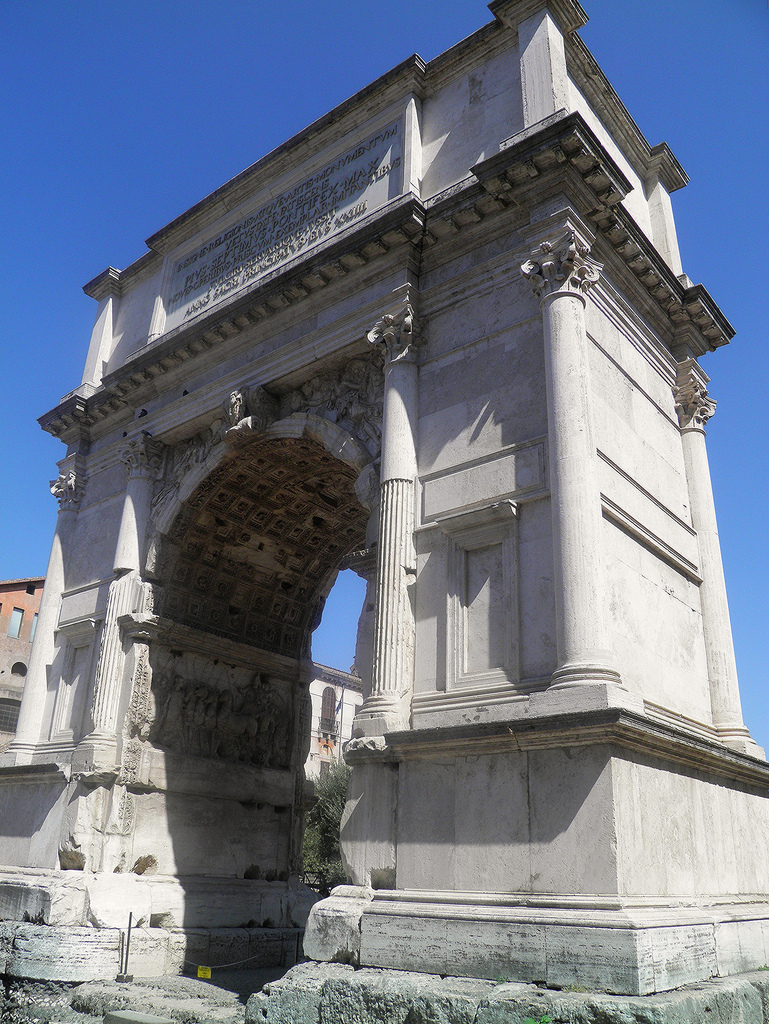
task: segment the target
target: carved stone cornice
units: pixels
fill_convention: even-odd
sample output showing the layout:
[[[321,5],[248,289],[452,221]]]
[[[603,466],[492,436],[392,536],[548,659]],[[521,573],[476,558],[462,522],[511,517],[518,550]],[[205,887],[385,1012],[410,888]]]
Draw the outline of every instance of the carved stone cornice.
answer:
[[[703,286],[680,280],[620,202],[631,189],[629,181],[579,113],[562,111],[518,133],[501,144],[498,153],[474,166],[471,170],[486,192],[503,206],[526,209],[545,190],[568,185],[579,201],[580,214],[600,232],[675,330],[690,325],[698,332],[695,353],[699,355],[728,343],[736,332]],[[437,232],[433,219],[428,217],[426,241]],[[444,220],[450,215],[447,207],[442,214]],[[455,195],[452,201],[457,204],[461,198]]]
[[[77,511],[84,492],[86,477],[73,466],[61,472],[55,480],[50,481],[50,488],[52,495],[58,499],[60,511]]]
[[[520,23],[542,9],[547,7],[566,36],[583,27],[588,22],[588,16],[577,0],[517,0],[493,0],[488,5],[490,11],[502,25],[516,29]]]
[[[143,431],[142,434],[124,441],[119,454],[120,461],[127,465],[129,478],[140,477],[155,479],[161,470],[165,446],[159,441]]]
[[[694,359],[689,358],[678,364],[676,384],[673,389],[676,411],[681,430],[704,430],[706,424],[716,411],[716,401],[709,397],[706,386],[708,379]]]
[[[363,549],[354,551],[345,556],[340,563],[340,571],[350,569],[363,579],[367,579],[375,574],[377,565],[377,550],[375,546]]]
[[[589,247],[580,241],[573,230],[568,230],[554,239],[544,239],[521,265],[521,273],[530,283],[535,294],[541,301],[559,294],[569,294],[583,297],[588,288],[598,281],[603,265],[589,257]]]
[[[305,257],[268,276],[211,313],[170,331],[129,358],[122,366],[105,376],[98,388],[86,398],[73,394],[38,420],[43,429],[55,436],[65,439],[76,424],[92,427],[140,405],[149,389],[153,391],[158,387],[157,378],[177,368],[187,361],[205,357],[208,352],[301,302],[340,278],[349,275],[397,249],[411,247],[421,241],[424,231],[425,216],[423,204],[412,195],[406,195],[388,204],[381,214],[366,219],[361,227],[313,247]]]

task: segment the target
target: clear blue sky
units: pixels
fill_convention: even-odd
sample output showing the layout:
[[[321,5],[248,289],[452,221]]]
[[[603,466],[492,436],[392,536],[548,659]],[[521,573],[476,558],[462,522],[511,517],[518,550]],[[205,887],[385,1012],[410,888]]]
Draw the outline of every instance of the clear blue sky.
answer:
[[[341,0],[328,4],[299,0],[183,0],[5,0],[0,7],[2,110],[0,173],[3,179],[1,428],[0,579],[44,573],[57,507],[47,488],[65,448],[40,430],[35,419],[79,383],[95,309],[80,287],[108,265],[123,268],[144,252],[143,240],[256,159],[415,51],[428,60],[491,19],[482,0]],[[765,0],[583,0],[591,19],[582,36],[652,145],[666,140],[693,180],[673,197],[684,267],[693,281],[704,283],[739,332],[732,345],[703,360],[719,407],[708,435],[746,720],[758,741],[769,747],[767,694],[769,449],[761,391],[769,376],[766,253],[769,221],[764,171],[769,163],[769,100],[766,69],[769,52],[769,14]],[[347,669],[353,653],[337,646],[342,627],[335,621],[329,645],[316,633],[315,658]]]

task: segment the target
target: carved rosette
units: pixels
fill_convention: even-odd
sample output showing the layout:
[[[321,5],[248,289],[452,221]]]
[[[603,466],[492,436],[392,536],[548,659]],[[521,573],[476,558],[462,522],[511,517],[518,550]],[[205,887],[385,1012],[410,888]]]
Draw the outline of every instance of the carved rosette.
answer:
[[[521,265],[521,273],[530,283],[535,294],[541,301],[559,294],[569,294],[583,297],[586,291],[599,280],[603,265],[589,257],[589,247],[580,241],[571,229],[554,240],[543,240]]]
[[[84,492],[85,482],[85,477],[74,469],[69,469],[59,475],[57,479],[50,481],[50,489],[53,496],[57,498],[60,511],[77,511]]]
[[[147,434],[143,433],[137,437],[124,441],[119,454],[120,461],[127,465],[129,478],[141,477],[151,479],[157,478],[162,466],[164,445]]]
[[[678,365],[677,380],[673,390],[676,411],[681,429],[689,429],[704,430],[706,424],[716,411],[716,402],[709,397],[706,385],[707,379],[701,372],[694,359],[689,359]]]

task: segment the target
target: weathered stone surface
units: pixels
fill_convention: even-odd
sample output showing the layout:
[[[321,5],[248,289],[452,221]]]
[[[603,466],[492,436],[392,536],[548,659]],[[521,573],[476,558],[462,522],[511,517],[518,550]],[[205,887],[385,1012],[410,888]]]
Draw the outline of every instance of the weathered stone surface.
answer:
[[[42,872],[13,872],[0,879],[0,920],[24,921],[55,926],[86,925],[89,899],[85,877],[79,872],[52,872],[46,875]]]
[[[95,979],[113,979],[119,971],[119,931],[112,929],[98,929],[78,927],[58,928],[22,924],[12,926],[12,944],[7,954],[5,973],[13,976],[40,980],[81,981]]]
[[[96,928],[127,928],[129,916],[131,913],[134,926],[149,925],[152,912],[152,894],[146,883],[134,874],[99,873],[89,875],[86,881],[89,904],[88,914],[89,920]]]
[[[89,1024],[93,1016],[101,1021],[108,1012],[131,1012],[150,1014],[188,1024],[243,1024],[245,1001],[250,991],[259,989],[263,984],[275,978],[275,971],[224,972],[214,971],[211,981],[203,981],[193,977],[161,976],[125,984],[113,982],[88,983],[74,987],[70,1000],[73,1010],[85,1015]]]
[[[348,965],[302,964],[249,999],[246,1015],[247,1024],[290,1024],[347,1023],[374,1024],[415,1024],[428,1021],[437,1024],[473,1024],[477,1007],[488,992],[494,988],[493,983],[457,978],[439,979],[433,976],[365,968],[355,971]]]
[[[246,1024],[315,1024],[319,1024],[321,999],[325,983],[332,978],[352,976],[354,968],[350,965],[330,965],[318,963],[312,963],[295,966],[281,979],[265,985],[262,991],[251,995],[246,1006]]]
[[[346,965],[302,964],[248,1000],[246,1024],[429,1024],[516,1024],[528,1018],[538,1021],[545,1016],[560,1024],[720,1024],[767,1024],[769,1020],[769,972],[760,972],[691,985],[679,991],[641,997],[616,996],[580,991],[560,992],[531,985],[475,981],[461,978],[446,978],[395,971],[356,970]]]
[[[323,962],[349,963],[357,966],[360,958],[361,920],[365,904],[372,899],[373,891],[365,886],[337,886],[330,897],[314,905],[310,913],[304,938],[304,953],[311,959]]]
[[[300,931],[296,929],[196,929],[171,931],[160,928],[138,927],[132,931],[129,953],[128,974],[144,979],[191,970],[201,965],[217,969],[283,969],[295,963],[300,952]],[[120,934],[125,937],[126,929],[90,928],[58,928],[0,921],[0,973],[12,977],[61,982],[83,982],[115,979],[120,969]]]
[[[104,1024],[174,1024],[173,1018],[160,1016],[140,1011],[126,1010],[113,1010],[106,1013],[104,1017]]]

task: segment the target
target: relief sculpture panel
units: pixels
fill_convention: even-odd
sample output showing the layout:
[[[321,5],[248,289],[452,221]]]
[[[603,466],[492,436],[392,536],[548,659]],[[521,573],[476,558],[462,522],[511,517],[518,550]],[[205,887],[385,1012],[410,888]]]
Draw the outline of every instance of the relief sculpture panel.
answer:
[[[160,649],[153,656],[152,690],[154,715],[148,738],[154,746],[174,753],[283,769],[289,767],[291,751],[292,725],[291,703],[285,685],[273,677],[195,655],[178,653]]]

